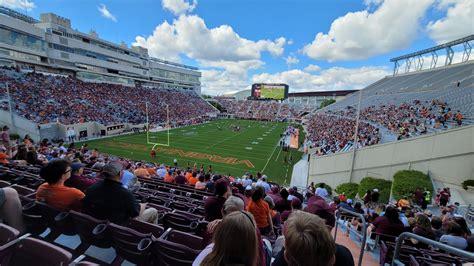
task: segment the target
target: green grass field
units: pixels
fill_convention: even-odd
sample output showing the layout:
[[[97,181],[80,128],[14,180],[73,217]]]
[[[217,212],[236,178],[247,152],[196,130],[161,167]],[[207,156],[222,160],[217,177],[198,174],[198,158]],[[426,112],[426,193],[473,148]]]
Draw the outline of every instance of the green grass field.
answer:
[[[284,97],[284,89],[279,89],[263,88],[261,91],[261,96],[262,98],[273,99],[283,99]]]
[[[279,145],[280,134],[284,132],[289,123],[284,123],[229,119],[227,120],[219,120],[203,124],[180,128],[170,130],[170,146],[154,146],[158,153],[154,161],[149,154],[154,144],[147,144],[147,137],[145,133],[113,137],[98,140],[86,141],[91,148],[97,148],[100,152],[132,159],[149,161],[171,165],[175,157],[178,161],[178,166],[183,167],[192,166],[196,163],[199,168],[203,164],[206,171],[211,164],[214,172],[236,176],[241,176],[247,171],[255,175],[259,171],[268,176],[270,181],[281,183],[290,183],[293,166],[283,162],[285,157],[292,157],[294,165],[301,157],[302,153],[293,149],[288,152],[282,151]],[[163,131],[156,133],[150,133],[149,140],[154,143],[167,143],[167,131]],[[231,125],[239,125],[241,130],[237,132],[231,129]]]

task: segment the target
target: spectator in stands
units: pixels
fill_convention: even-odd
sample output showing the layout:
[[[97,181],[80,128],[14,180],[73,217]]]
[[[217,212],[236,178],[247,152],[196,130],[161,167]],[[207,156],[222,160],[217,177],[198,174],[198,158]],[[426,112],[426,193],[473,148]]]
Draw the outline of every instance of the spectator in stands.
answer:
[[[261,234],[264,235],[268,234],[272,235],[274,234],[273,229],[272,213],[268,203],[263,200],[264,196],[264,191],[263,187],[256,187],[252,195],[252,199],[247,207],[247,211],[253,214],[258,228],[259,228]]]
[[[206,190],[211,192],[215,190],[215,184],[212,179],[211,181],[211,176],[208,172],[207,174],[205,174]]]
[[[122,186],[127,189],[133,192],[139,189],[140,183],[139,185],[138,179],[132,172],[132,164],[126,161],[121,161],[123,167],[124,167],[121,180]]]
[[[2,144],[0,147],[0,164],[8,164],[9,162],[9,158],[10,158],[8,154],[6,153],[6,149]]]
[[[165,165],[162,164],[157,170],[156,173],[159,178],[164,179],[165,176],[167,172]]]
[[[257,180],[259,181],[257,181],[255,186],[258,187],[263,187],[265,192],[270,192],[271,189],[269,184],[266,181],[267,177],[268,176],[264,175],[262,177]]]
[[[443,188],[443,189],[440,193],[440,206],[442,207],[446,207],[449,200],[451,196],[449,188],[445,187],[447,188]]]
[[[447,233],[440,237],[440,242],[456,248],[463,249],[463,250],[467,248],[467,243],[466,239],[463,237],[463,231],[461,226],[453,220],[449,220],[443,223],[443,230]]]
[[[26,228],[23,222],[22,213],[22,205],[19,198],[18,193],[15,189],[8,187],[0,188],[0,217],[3,222],[16,229],[22,234],[25,232]]]
[[[195,186],[198,181],[197,174],[197,172],[192,172],[191,175],[187,181],[189,185],[194,186]],[[205,189],[205,186],[204,187]]]
[[[326,198],[328,195],[328,193],[325,187],[325,184],[324,183],[320,183],[317,189],[316,190],[316,195],[321,196],[319,197]]]
[[[70,187],[76,188],[82,191],[84,191],[91,185],[97,182],[97,179],[83,175],[85,164],[79,163],[72,163],[71,166],[71,177],[67,180],[64,182],[65,186]]]
[[[175,183],[178,184],[186,184],[187,181],[185,176],[183,175],[182,174],[181,170],[177,170],[177,174],[174,178]]]
[[[442,229],[442,225],[443,225],[441,218],[437,216],[433,216],[431,220],[431,223],[432,229],[436,236],[436,240],[440,240],[438,239],[445,233]]]
[[[70,178],[72,169],[69,162],[59,159],[49,163],[41,169],[39,174],[46,182],[39,186],[36,193],[36,200],[39,201],[44,202],[60,210],[81,210],[81,201],[84,197],[84,193],[77,189],[64,186],[65,181]]]
[[[284,223],[289,217],[293,211],[297,210],[301,210],[302,208],[302,202],[297,198],[293,198],[291,202],[291,204],[292,210],[286,210],[281,214],[281,218]]]
[[[134,195],[128,190],[124,188],[121,182],[123,170],[122,162],[114,161],[107,164],[103,169],[101,173],[104,179],[89,187],[86,191],[86,195],[82,202],[83,202],[83,210],[85,213],[100,219],[107,220],[119,224],[123,224],[130,218],[136,218],[145,222],[156,223],[158,218],[157,210],[153,208],[146,208],[146,204],[140,203],[140,205]]]
[[[291,210],[291,201],[288,200],[289,194],[289,192],[284,188],[280,190],[280,195],[282,199],[281,201],[275,202],[275,208],[278,212],[282,213],[286,210]]]
[[[171,183],[175,183],[174,174],[174,172],[170,170],[171,171],[168,171],[164,178],[164,182]]]
[[[362,198],[365,205],[367,205],[371,202],[372,196],[372,192],[371,190],[367,190],[363,197]]]
[[[415,234],[436,241],[437,238],[435,233],[432,229],[431,223],[429,219],[426,215],[420,213],[416,215],[415,220],[415,226],[412,231]],[[425,244],[417,241],[413,239],[410,240],[419,248],[426,248],[429,246]]]
[[[6,125],[2,127],[2,131],[0,133],[0,137],[2,145],[5,147],[7,155],[9,155],[11,154],[11,150],[10,135],[8,131],[9,129],[10,128]]]
[[[194,265],[210,266],[221,265],[241,265],[250,266],[257,265],[259,255],[258,252],[258,240],[255,228],[256,228],[256,223],[251,214],[247,212],[239,211],[234,211],[226,216],[219,225],[213,235],[213,245],[208,246],[196,259],[193,264]],[[238,241],[229,241],[229,239],[238,239]]]
[[[379,191],[377,188],[374,188],[372,192],[371,201],[376,204],[377,204],[380,196]]]
[[[205,178],[203,174],[199,175],[198,180],[195,185],[195,189],[200,190],[205,190],[206,186],[206,183],[204,181]]]
[[[302,194],[298,192],[298,188],[295,186],[293,186],[294,194],[292,194],[296,197],[302,202],[304,201],[304,198]]]
[[[214,196],[207,199],[204,206],[205,210],[205,219],[208,221],[212,221],[216,219],[222,219],[222,214],[221,210],[223,205],[227,198],[231,195],[229,187],[229,182],[224,178],[220,178],[215,182]]]
[[[280,252],[272,265],[278,266],[283,265],[296,266],[325,265],[323,266],[335,265],[336,259],[336,246],[333,239],[326,227],[324,220],[315,215],[299,211],[294,211],[285,224],[285,228],[284,233],[285,241],[284,245],[285,249]]]
[[[470,228],[468,226],[466,221],[463,217],[457,216],[455,218],[454,216],[454,221],[461,226],[462,231],[463,233],[463,237],[467,239],[469,237],[472,235],[471,232]]]
[[[383,216],[377,217],[373,223],[369,225],[368,230],[368,235],[374,231],[375,233],[385,235],[397,237],[403,232],[405,231],[404,225],[400,219],[398,212],[396,208],[392,206],[388,206]]]
[[[151,178],[149,173],[146,168],[146,165],[142,163],[138,163],[137,166],[137,167],[134,172],[134,175],[141,178]]]
[[[352,205],[352,199],[347,199],[346,202],[342,202],[341,200],[341,203],[337,205],[337,208],[343,208],[351,211],[355,211]]]

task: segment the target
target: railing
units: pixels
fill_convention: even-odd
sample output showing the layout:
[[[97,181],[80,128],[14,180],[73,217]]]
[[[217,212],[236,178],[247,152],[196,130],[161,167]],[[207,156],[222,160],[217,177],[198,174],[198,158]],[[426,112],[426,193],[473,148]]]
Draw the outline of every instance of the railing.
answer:
[[[432,246],[448,252],[451,254],[456,255],[460,257],[465,258],[470,261],[474,261],[474,253],[455,248],[445,244],[429,239],[408,232],[404,232],[399,236],[397,240],[393,258],[391,266],[401,265],[405,265],[397,259],[400,256],[401,248],[404,239],[412,238],[418,241]]]
[[[342,208],[338,208],[336,215],[336,222],[334,234],[334,239],[336,239],[338,226],[341,213],[347,213],[352,215],[361,219],[362,223],[362,235],[358,232],[355,230],[350,229],[350,227],[347,229],[354,231],[352,232],[362,238],[361,249],[358,262],[358,265],[361,266],[365,249],[365,247],[367,239],[367,223],[364,216],[362,214]]]

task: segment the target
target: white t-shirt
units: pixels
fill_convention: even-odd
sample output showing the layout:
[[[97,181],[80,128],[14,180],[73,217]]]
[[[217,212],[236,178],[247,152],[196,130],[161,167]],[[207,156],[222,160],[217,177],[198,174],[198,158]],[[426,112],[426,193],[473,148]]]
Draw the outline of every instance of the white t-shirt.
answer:
[[[327,197],[328,193],[326,189],[324,188],[322,188],[318,187],[315,192],[317,195],[323,198]]]

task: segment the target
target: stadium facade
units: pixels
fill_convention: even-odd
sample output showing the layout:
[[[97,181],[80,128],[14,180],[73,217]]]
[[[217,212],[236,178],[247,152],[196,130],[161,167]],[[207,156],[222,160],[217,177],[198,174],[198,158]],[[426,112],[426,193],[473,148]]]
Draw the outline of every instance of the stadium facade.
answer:
[[[324,100],[335,99],[333,100],[339,101],[345,98],[349,94],[357,92],[359,90],[338,90],[336,91],[322,91],[304,92],[300,92],[288,93],[288,98],[284,102],[294,106],[294,105],[301,106],[319,108],[321,104]]]
[[[147,49],[139,46],[128,47],[123,43],[119,45],[100,38],[96,32],[85,33],[72,29],[70,20],[52,13],[40,14],[40,21],[0,5],[0,66],[6,66],[57,74],[72,75],[82,80],[90,82],[102,82],[133,86],[138,83],[143,85],[165,88],[188,89],[201,93],[200,80],[201,74],[197,68],[150,57]]]

